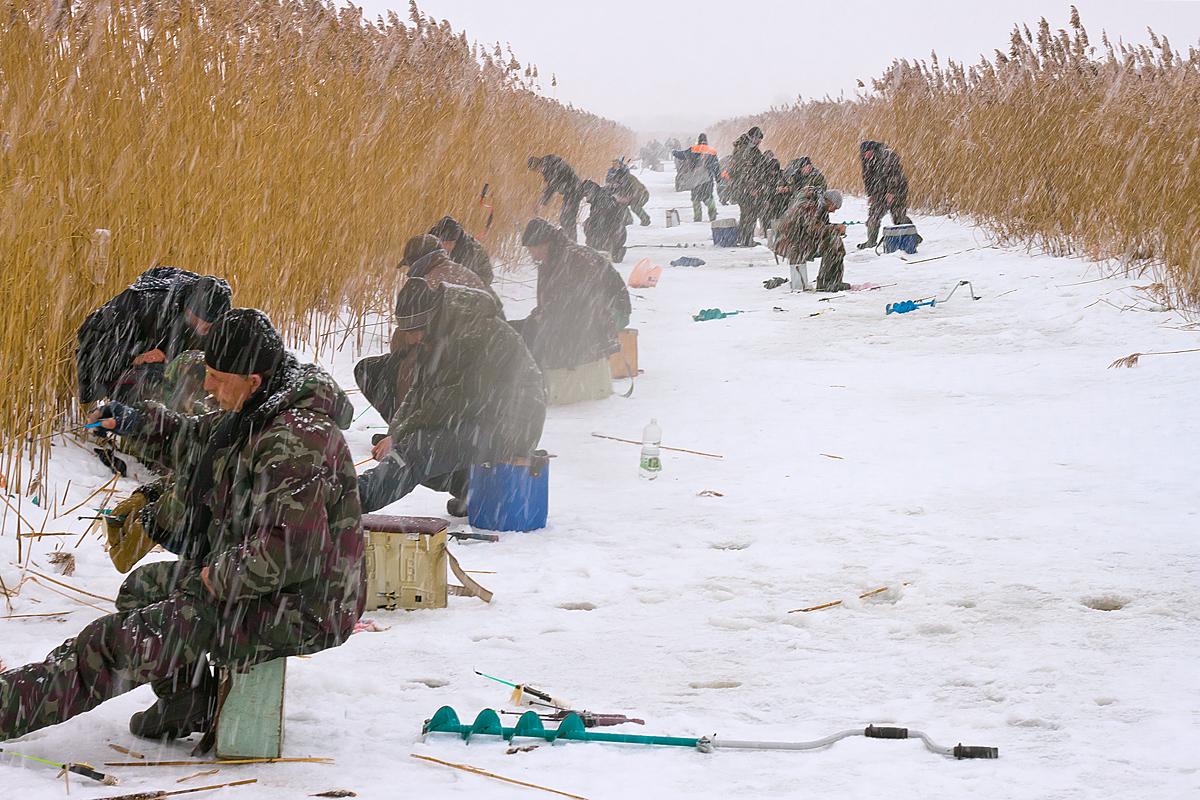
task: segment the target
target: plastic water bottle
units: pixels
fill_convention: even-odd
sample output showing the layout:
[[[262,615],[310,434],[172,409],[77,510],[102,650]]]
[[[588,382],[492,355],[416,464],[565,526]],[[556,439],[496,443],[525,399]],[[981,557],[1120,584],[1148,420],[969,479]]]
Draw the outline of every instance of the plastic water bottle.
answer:
[[[660,453],[660,448],[662,433],[656,419],[652,419],[643,431],[643,440],[641,453],[639,474],[643,478],[650,480],[657,478],[662,468]]]

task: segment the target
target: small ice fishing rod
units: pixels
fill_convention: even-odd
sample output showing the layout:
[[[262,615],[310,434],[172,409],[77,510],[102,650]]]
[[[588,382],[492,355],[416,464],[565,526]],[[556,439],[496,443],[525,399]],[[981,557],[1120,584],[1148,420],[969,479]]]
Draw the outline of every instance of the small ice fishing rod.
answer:
[[[549,693],[524,684],[519,684],[499,678],[474,670],[477,675],[514,689],[512,700],[515,704],[545,705],[558,710],[569,709],[570,704],[553,697]],[[524,700],[522,695],[528,695],[540,701],[540,703]]]
[[[80,775],[110,786],[117,785],[118,781],[115,777],[97,771],[88,764],[71,762],[61,763],[16,752],[6,748],[0,747],[0,752],[64,770],[68,772]]]

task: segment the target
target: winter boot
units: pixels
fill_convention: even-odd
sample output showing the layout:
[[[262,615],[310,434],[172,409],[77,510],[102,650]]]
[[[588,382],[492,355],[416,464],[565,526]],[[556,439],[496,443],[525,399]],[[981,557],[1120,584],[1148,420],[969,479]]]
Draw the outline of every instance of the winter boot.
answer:
[[[468,517],[468,506],[466,498],[455,497],[451,497],[446,506],[448,515],[454,517]]]
[[[214,677],[210,676],[197,687],[187,686],[172,694],[159,698],[149,709],[133,714],[129,721],[130,732],[139,737],[156,740],[185,738],[193,733],[206,733],[215,721],[217,697],[217,683]]]
[[[857,245],[857,249],[861,250],[873,248],[877,247],[877,242],[873,242],[867,241]]]

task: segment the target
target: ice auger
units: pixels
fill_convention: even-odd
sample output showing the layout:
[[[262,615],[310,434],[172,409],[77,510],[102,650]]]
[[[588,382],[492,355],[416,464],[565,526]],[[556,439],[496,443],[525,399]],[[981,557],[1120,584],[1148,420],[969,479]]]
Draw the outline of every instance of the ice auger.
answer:
[[[852,729],[833,734],[822,739],[806,742],[728,740],[710,736],[697,738],[593,732],[587,730],[582,719],[575,713],[568,714],[554,730],[546,728],[537,713],[530,711],[522,715],[512,727],[503,726],[499,714],[493,709],[482,710],[471,725],[461,723],[453,708],[444,705],[423,725],[423,734],[452,733],[469,742],[473,736],[496,736],[508,741],[518,737],[540,739],[552,743],[558,740],[684,747],[694,748],[706,753],[719,749],[803,751],[821,749],[843,739],[855,736],[880,739],[920,739],[928,750],[937,754],[960,759],[998,759],[998,748],[958,745],[951,748],[938,745],[923,732],[906,728],[869,726],[864,729]]]

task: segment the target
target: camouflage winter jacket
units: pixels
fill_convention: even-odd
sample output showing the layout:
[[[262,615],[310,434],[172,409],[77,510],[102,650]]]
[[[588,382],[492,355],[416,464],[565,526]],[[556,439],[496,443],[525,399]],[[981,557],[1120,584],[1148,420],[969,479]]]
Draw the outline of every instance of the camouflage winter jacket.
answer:
[[[829,221],[829,212],[819,194],[810,187],[804,190],[789,207],[779,223],[778,234],[774,249],[776,254],[791,263],[800,263],[816,258],[823,244],[840,235],[840,228]]]
[[[733,156],[727,170],[730,175],[730,187],[732,199],[738,203],[763,201],[774,187],[766,187],[770,160],[761,151],[758,145],[752,142],[748,135],[744,134],[734,142]]]
[[[869,198],[876,201],[883,201],[886,194],[893,194],[898,205],[907,205],[908,182],[903,170],[899,156],[894,150],[879,143],[875,143],[874,156],[871,160],[860,159],[865,190]]]
[[[807,166],[812,166],[811,159],[803,157],[792,160],[784,171],[784,177],[790,184],[793,198],[798,197],[805,188],[812,187],[818,195],[829,189],[827,180],[821,171],[814,167],[807,175],[802,172],[803,168]]]
[[[250,410],[190,416],[170,412],[157,403],[141,404],[142,420],[134,439],[157,450],[159,458],[174,468],[176,477],[168,492],[146,511],[145,526],[154,539],[175,537],[169,547],[209,569],[209,580],[217,600],[229,610],[253,601],[274,608],[281,625],[288,626],[272,644],[289,653],[313,652],[339,643],[349,636],[363,608],[365,572],[364,550],[356,472],[340,428],[349,427],[354,407],[329,375],[315,365],[302,365],[288,354]],[[191,490],[202,461],[211,462],[211,484],[199,503]]]
[[[441,303],[418,349],[411,386],[390,421],[389,433],[396,442],[416,432],[456,429],[467,434],[476,431],[488,439],[487,450],[523,457],[536,447],[544,424],[546,399],[542,375],[519,334],[501,318],[495,299],[481,291],[443,284]]]

